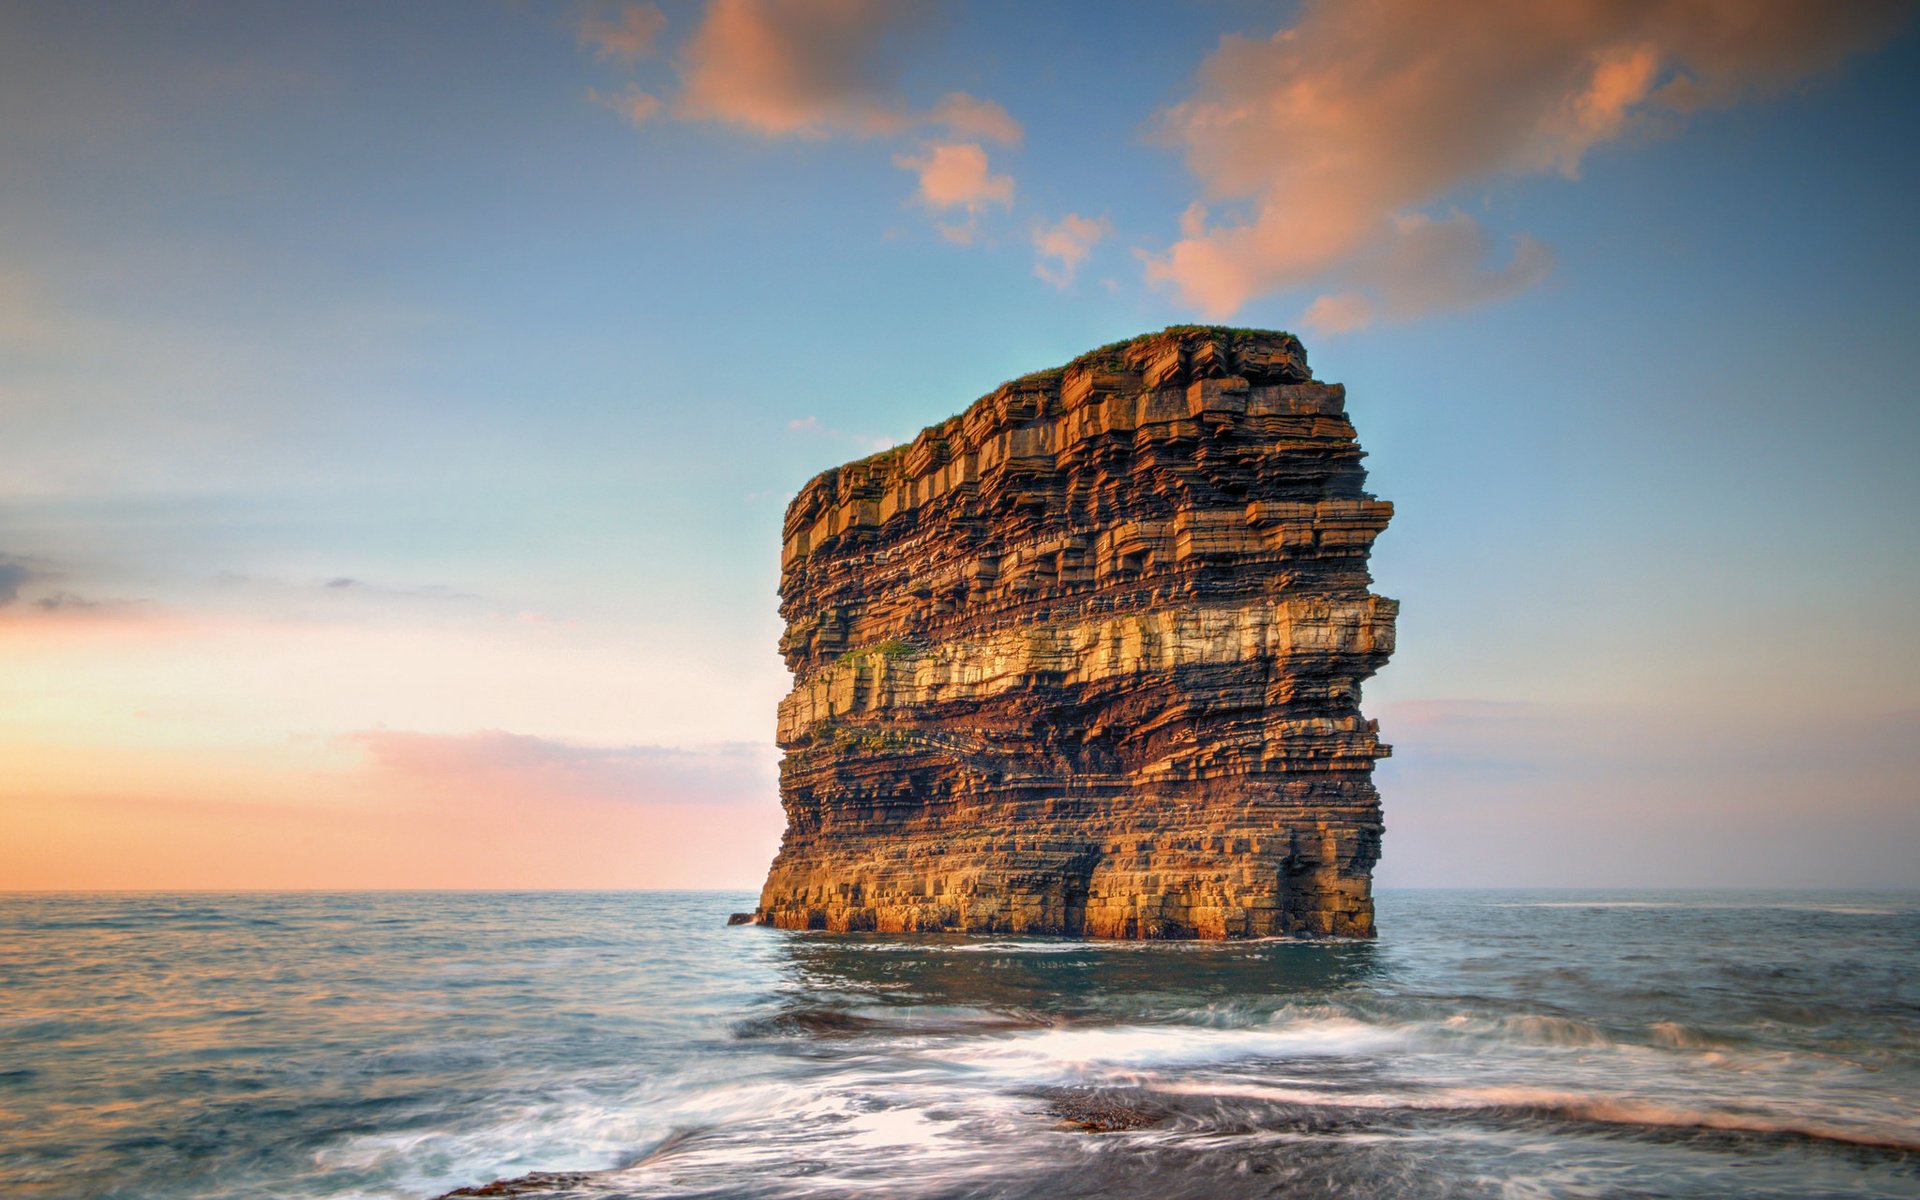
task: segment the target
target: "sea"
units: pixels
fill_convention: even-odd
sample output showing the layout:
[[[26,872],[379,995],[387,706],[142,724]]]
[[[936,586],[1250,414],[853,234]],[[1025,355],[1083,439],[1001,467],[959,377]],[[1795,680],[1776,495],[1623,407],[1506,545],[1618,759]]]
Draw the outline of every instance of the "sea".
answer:
[[[1040,1198],[1920,1197],[1920,892],[1406,891],[1379,895],[1379,940],[1126,944],[1038,938],[833,936],[725,924],[754,898],[729,892],[0,894],[0,1197],[428,1200],[436,1196]]]

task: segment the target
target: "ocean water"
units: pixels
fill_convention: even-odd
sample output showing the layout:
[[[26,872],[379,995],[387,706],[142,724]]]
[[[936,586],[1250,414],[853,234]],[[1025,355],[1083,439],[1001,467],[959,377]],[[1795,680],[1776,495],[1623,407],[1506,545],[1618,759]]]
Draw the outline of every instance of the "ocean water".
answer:
[[[1383,893],[1377,943],[1104,944],[1030,939],[835,937],[723,925],[751,896],[713,893],[0,895],[0,1194],[10,1198],[413,1198],[517,1178],[494,1193],[541,1197],[1920,1197],[1920,894],[1409,891]]]

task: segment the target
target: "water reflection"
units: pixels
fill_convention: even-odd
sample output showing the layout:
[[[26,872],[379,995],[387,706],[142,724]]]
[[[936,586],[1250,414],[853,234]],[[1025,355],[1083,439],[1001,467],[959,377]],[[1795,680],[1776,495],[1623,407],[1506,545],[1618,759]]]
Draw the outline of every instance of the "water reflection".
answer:
[[[1193,1020],[1207,1009],[1230,1011],[1238,1020],[1259,1019],[1286,1006],[1371,986],[1385,971],[1379,947],[1370,942],[1314,943],[1289,941],[1157,944],[951,938],[908,941],[881,936],[789,935],[782,966],[793,990],[781,1007],[791,1019],[808,1014],[819,1029],[885,1018],[871,1010],[913,1008],[989,1014],[1017,1023],[1158,1019]]]

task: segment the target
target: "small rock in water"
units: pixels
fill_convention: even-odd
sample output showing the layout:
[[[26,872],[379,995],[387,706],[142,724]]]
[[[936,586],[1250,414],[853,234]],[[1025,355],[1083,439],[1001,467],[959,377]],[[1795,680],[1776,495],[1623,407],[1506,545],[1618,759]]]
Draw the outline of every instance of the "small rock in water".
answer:
[[[436,1200],[474,1200],[485,1197],[491,1198],[524,1196],[584,1185],[592,1177],[587,1172],[537,1172],[523,1176],[498,1180],[479,1186],[456,1189],[433,1199]]]
[[[749,912],[745,913],[734,913],[729,915],[726,923],[730,926],[743,925],[753,923],[755,914]]]
[[[1086,1132],[1117,1132],[1147,1128],[1163,1123],[1171,1114],[1167,1108],[1142,1096],[1110,1092],[1073,1089],[1057,1089],[1048,1093],[1048,1111],[1069,1125]]]

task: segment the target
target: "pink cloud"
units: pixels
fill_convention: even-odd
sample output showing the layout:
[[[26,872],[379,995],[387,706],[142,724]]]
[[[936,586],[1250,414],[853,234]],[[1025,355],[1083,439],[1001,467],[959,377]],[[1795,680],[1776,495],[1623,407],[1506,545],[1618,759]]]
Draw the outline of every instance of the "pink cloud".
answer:
[[[1033,236],[1036,253],[1035,275],[1047,282],[1063,289],[1072,284],[1079,266],[1097,243],[1111,232],[1111,223],[1104,217],[1093,219],[1070,212],[1055,224],[1036,227]]]
[[[1374,315],[1373,304],[1365,296],[1351,292],[1318,296],[1309,306],[1301,318],[1302,324],[1312,332],[1330,336],[1359,330],[1372,323]]]
[[[951,138],[1018,144],[1024,134],[1021,125],[1000,104],[959,91],[946,93],[929,111],[915,112],[899,88],[893,53],[902,35],[924,22],[927,6],[905,0],[713,0],[681,57],[682,89],[676,106],[681,116],[730,124],[770,136],[897,135],[919,128],[940,127]]]
[[[961,244],[972,241],[979,217],[991,206],[1011,207],[1015,185],[1011,175],[991,173],[987,152],[977,143],[933,143],[917,154],[896,155],[894,165],[918,173],[918,199],[930,209],[942,213],[960,210],[965,220],[938,225],[943,235]]]
[[[773,136],[824,136],[833,132],[866,136],[904,132],[914,123],[897,92],[885,53],[890,33],[921,18],[922,6],[888,0],[713,0],[683,55],[683,85],[678,108],[683,116],[730,123]]]
[[[591,13],[581,22],[579,33],[581,43],[593,47],[597,58],[630,63],[655,53],[657,39],[668,23],[664,13],[653,3],[627,3],[619,6],[612,17],[599,13]]]
[[[1415,213],[1392,216],[1385,235],[1352,259],[1345,273],[1350,281],[1368,289],[1377,300],[1379,313],[1395,321],[1490,303],[1526,291],[1541,283],[1551,271],[1554,256],[1548,247],[1525,233],[1515,237],[1504,262],[1498,261],[1491,238],[1479,223],[1456,210],[1442,219]]]
[[[560,800],[611,803],[732,804],[768,802],[778,793],[771,748],[749,745],[690,748],[640,745],[604,746],[490,730],[467,735],[443,735],[391,730],[368,730],[341,736],[339,743],[359,749],[375,771],[437,794],[518,798],[534,804]]]
[[[1297,23],[1264,40],[1227,36],[1202,64],[1193,96],[1162,114],[1162,125],[1213,202],[1230,202],[1234,211],[1218,222],[1191,208],[1175,245],[1148,260],[1148,276],[1209,316],[1228,316],[1259,295],[1316,283],[1372,293],[1379,312],[1402,318],[1513,294],[1543,279],[1551,259],[1537,241],[1517,240],[1507,267],[1489,266],[1490,239],[1464,214],[1429,221],[1418,212],[1467,184],[1508,175],[1547,172],[1573,177],[1591,148],[1617,138],[1645,116],[1734,102],[1754,91],[1796,82],[1888,37],[1908,10],[1891,1],[1835,6],[1814,0],[1598,0],[1561,4],[1516,0],[1479,6],[1469,18],[1449,8],[1407,0],[1359,4],[1310,0]]]
[[[663,103],[658,97],[630,84],[623,92],[612,94],[602,93],[594,89],[589,89],[589,99],[618,113],[633,125],[641,125],[659,115],[663,108]]]
[[[952,92],[943,97],[926,117],[927,124],[943,126],[952,137],[960,139],[980,139],[1018,146],[1023,137],[1023,127],[997,102],[977,98],[963,92]]]

